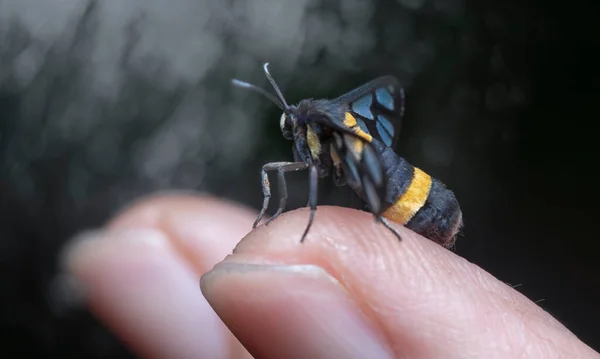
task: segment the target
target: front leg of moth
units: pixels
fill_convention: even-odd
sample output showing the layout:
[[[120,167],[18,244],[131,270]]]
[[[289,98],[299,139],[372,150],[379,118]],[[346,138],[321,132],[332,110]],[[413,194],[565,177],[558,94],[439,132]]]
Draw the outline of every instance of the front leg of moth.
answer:
[[[279,188],[280,200],[279,207],[275,214],[264,223],[267,225],[272,221],[278,217],[285,210],[286,202],[288,197],[287,186],[285,177],[285,173],[295,171],[307,169],[308,165],[303,162],[295,162],[289,163],[289,162],[284,165],[277,167],[278,177],[278,184]]]
[[[258,217],[254,223],[253,228],[256,228],[261,219],[263,218],[268,208],[270,197],[271,197],[270,184],[268,177],[268,171],[277,170],[278,172],[278,178],[280,194],[281,198],[280,199],[279,207],[275,215],[266,222],[267,224],[281,214],[285,207],[287,199],[287,187],[285,179],[285,172],[303,170],[307,168],[308,164],[301,162],[272,162],[264,165],[261,170],[262,188],[264,198],[262,207]]]

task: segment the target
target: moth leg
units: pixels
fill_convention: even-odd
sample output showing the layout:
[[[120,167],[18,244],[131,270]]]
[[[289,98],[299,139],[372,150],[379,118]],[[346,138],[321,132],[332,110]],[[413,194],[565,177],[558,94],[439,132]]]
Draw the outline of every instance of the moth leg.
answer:
[[[278,167],[277,166],[278,178],[278,184],[279,188],[280,200],[279,207],[274,215],[265,222],[265,225],[267,225],[272,221],[278,217],[285,210],[286,202],[288,197],[287,186],[285,177],[285,173],[300,170],[304,170],[309,166],[303,162],[287,162]]]
[[[268,208],[270,197],[271,197],[270,184],[267,171],[277,170],[280,172],[286,172],[288,171],[304,169],[309,166],[303,162],[272,162],[264,165],[261,170],[261,178],[263,197],[263,205],[257,218],[253,225],[253,228],[256,228],[258,224],[264,216]],[[280,201],[280,208],[282,202],[284,206],[286,198]],[[285,188],[285,195],[287,198],[287,188]],[[280,180],[284,176],[279,176]],[[285,187],[285,181],[284,184]]]
[[[401,236],[397,231],[396,229],[392,227],[388,220],[380,215],[376,215],[375,217],[377,222],[379,222],[381,223],[388,229],[397,237],[399,241],[402,241],[402,237]]]
[[[303,234],[300,242],[304,241],[312,225],[315,216],[318,198],[318,174],[316,166],[311,166],[310,170],[309,185],[309,197],[310,215],[309,219],[308,224]]]

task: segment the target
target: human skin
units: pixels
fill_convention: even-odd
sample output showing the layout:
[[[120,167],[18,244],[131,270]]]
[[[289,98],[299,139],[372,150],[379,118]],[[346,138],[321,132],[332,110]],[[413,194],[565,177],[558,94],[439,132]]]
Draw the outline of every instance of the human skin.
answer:
[[[443,358],[600,358],[598,354],[542,309],[518,292],[470,262],[401,226],[395,226],[404,239],[400,242],[368,213],[345,208],[319,206],[313,227],[303,244],[298,242],[308,220],[308,211],[304,209],[288,212],[270,224],[248,232],[256,216],[255,212],[235,203],[191,193],[166,193],[141,200],[126,208],[103,228],[80,234],[66,247],[63,262],[67,271],[80,283],[91,311],[138,356],[146,358]]]

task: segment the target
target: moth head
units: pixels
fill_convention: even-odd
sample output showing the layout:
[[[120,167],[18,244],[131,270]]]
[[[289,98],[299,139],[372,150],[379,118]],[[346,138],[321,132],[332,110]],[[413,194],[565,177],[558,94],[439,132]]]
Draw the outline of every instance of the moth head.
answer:
[[[297,114],[297,110],[295,106],[291,106],[283,112],[280,118],[280,128],[282,132],[283,137],[288,140],[293,140],[294,134],[297,130],[298,124]]]

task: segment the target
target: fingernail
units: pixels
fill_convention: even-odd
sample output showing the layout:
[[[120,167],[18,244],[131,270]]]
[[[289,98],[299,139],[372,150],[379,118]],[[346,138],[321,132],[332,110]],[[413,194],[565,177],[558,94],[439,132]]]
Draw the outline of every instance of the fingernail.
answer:
[[[206,276],[212,273],[217,274],[229,273],[233,274],[240,273],[267,272],[298,274],[307,277],[312,277],[319,280],[329,281],[333,284],[338,285],[340,289],[344,289],[338,281],[319,266],[313,265],[281,265],[271,264],[267,265],[247,263],[223,262],[215,266],[212,270],[205,274]]]
[[[313,265],[270,265],[227,262],[218,265],[201,278],[201,289],[210,304],[243,344],[257,357],[266,357],[304,358],[313,357],[352,358],[392,358],[393,356],[383,337],[362,312],[342,284],[320,267]]]

